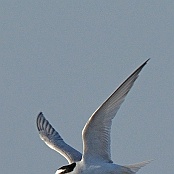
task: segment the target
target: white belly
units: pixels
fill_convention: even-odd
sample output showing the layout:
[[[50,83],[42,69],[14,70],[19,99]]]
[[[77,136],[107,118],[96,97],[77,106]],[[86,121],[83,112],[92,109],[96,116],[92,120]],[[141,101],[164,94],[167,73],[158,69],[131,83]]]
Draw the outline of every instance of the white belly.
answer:
[[[111,163],[106,163],[91,165],[84,165],[83,163],[79,162],[75,168],[76,169],[69,174],[123,174],[122,171],[122,167],[118,165]]]

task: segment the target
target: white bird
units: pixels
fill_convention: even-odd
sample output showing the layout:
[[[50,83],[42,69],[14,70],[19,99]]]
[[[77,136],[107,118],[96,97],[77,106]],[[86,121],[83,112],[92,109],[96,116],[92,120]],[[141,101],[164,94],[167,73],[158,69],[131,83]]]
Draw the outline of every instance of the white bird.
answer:
[[[38,114],[37,121],[37,126],[41,139],[51,148],[58,152],[62,155],[68,160],[69,164],[59,168],[56,172],[56,174],[66,174],[64,173],[73,174],[135,174],[140,168],[144,166],[150,162],[150,160],[130,165],[126,165],[122,166],[117,164],[114,164],[111,159],[110,148],[110,132],[111,128],[112,120],[115,116],[117,112],[134,83],[138,76],[138,75],[149,59],[148,59],[129,76],[115,91],[92,115],[87,122],[84,127],[82,132],[83,148],[83,152],[82,154],[69,145],[65,143],[61,136],[59,134],[51,125],[45,118],[42,113],[42,112]]]

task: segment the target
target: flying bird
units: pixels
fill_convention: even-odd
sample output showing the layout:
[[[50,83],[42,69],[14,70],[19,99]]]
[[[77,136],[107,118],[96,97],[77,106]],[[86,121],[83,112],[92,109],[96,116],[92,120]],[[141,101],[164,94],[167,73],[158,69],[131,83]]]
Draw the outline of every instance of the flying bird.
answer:
[[[66,174],[64,173],[71,174],[135,174],[140,168],[144,166],[150,162],[150,160],[145,161],[138,163],[130,165],[124,165],[124,166],[116,164],[111,160],[110,145],[110,134],[112,121],[124,100],[134,83],[143,67],[144,67],[149,60],[149,58],[131,74],[104,102],[104,103],[99,106],[97,110],[93,113],[85,125],[82,131],[83,153],[81,153],[69,145],[64,141],[60,135],[52,126],[44,116],[41,111],[37,117],[37,128],[39,132],[40,138],[52,149],[56,151],[66,158],[69,164],[61,167],[57,170],[55,174]]]

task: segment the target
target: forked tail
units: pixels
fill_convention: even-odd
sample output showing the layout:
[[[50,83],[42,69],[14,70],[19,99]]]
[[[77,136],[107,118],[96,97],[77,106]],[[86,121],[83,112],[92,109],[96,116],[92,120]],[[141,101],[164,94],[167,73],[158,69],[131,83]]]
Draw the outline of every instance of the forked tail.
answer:
[[[127,165],[123,166],[125,173],[123,174],[134,174],[142,167],[143,167],[151,162],[153,160],[147,160],[149,161],[144,161],[142,162],[129,165]]]

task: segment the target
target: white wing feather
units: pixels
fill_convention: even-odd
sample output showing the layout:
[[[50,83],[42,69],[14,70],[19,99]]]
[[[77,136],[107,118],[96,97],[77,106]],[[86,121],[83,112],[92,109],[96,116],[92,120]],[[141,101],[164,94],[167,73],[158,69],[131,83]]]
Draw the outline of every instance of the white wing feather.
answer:
[[[45,118],[42,113],[39,113],[38,117],[37,118],[37,128],[39,132],[40,138],[52,149],[58,152],[67,159],[69,163],[74,163],[72,162],[80,161],[82,157],[82,154],[78,151],[73,148],[69,145],[65,143],[61,136],[59,134],[51,125]]]
[[[115,116],[117,112],[134,83],[138,76],[138,75],[149,59],[145,62],[127,78],[116,90],[92,115],[89,119],[84,128],[82,132],[83,144],[83,160],[87,161],[93,158],[93,159],[107,162],[113,162],[111,161],[110,148],[110,132],[111,128],[112,120]]]

